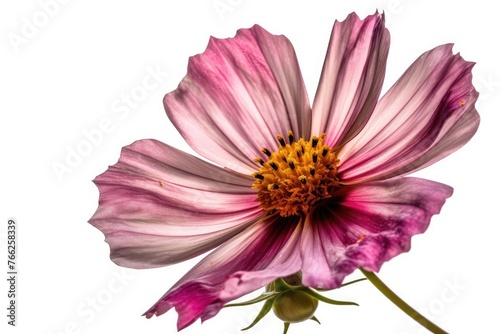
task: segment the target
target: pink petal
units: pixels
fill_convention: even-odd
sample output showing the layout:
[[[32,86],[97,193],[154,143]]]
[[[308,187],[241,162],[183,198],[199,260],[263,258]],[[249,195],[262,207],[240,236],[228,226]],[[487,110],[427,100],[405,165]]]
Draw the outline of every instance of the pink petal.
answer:
[[[252,173],[255,167],[253,160],[257,156],[264,157],[261,148],[265,147],[274,151],[277,147],[276,135],[280,134],[285,136],[290,129],[297,135],[309,135],[310,123],[310,106],[294,50],[287,37],[271,35],[258,25],[248,29],[240,29],[234,38],[224,39],[211,38],[205,53],[190,58],[187,75],[176,90],[166,95],[164,101],[165,108],[168,116],[192,148],[205,157],[224,166],[243,173]]]
[[[241,231],[256,220],[262,215],[262,210],[258,207],[255,190],[251,190],[252,178],[210,164],[160,142],[152,140],[142,140],[124,148],[118,163],[96,178],[95,182],[100,192],[99,208],[89,222],[103,232],[110,246],[112,260],[122,266],[137,268],[157,267],[179,262],[193,257],[212,249]]]
[[[479,116],[474,106],[478,96],[471,82],[472,76],[471,71],[473,64],[465,61],[459,54],[453,56],[452,45],[443,45],[425,53],[417,59],[396,83],[381,99],[368,123],[359,135],[346,145],[338,154],[341,163],[339,170],[342,180],[346,183],[362,182],[367,180],[384,179],[413,172],[445,157],[465,144],[475,133],[479,124]]]
[[[328,288],[334,288],[340,285],[344,277],[360,267],[373,271],[378,271],[383,263],[397,255],[410,249],[410,239],[414,234],[422,233],[427,229],[432,215],[438,214],[447,197],[452,195],[452,189],[445,185],[419,178],[398,178],[385,181],[372,182],[361,185],[345,187],[338,191],[330,202],[312,212],[306,219],[302,236],[303,283],[308,286]]]
[[[382,87],[390,41],[389,31],[384,27],[384,15],[376,13],[361,21],[355,13],[351,13],[343,22],[335,22],[330,41],[318,89],[313,105],[313,116],[312,133],[317,135],[324,132],[328,134],[327,139],[329,145],[333,147],[341,145],[356,135],[368,120],[377,102]]]
[[[227,302],[247,293],[255,290],[273,281],[277,278],[293,274],[300,270],[300,256],[296,246],[300,235],[301,225],[297,217],[286,219],[274,216],[249,227],[244,231],[222,245],[201,261],[182,278],[154,305],[145,313],[146,317],[159,316],[174,307],[179,315],[177,326],[179,330],[188,326],[199,318],[204,321],[214,316]]]

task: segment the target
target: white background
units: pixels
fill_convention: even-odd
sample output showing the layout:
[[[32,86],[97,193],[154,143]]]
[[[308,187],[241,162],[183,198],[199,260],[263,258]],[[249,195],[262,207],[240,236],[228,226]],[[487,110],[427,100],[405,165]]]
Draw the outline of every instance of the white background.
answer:
[[[311,99],[314,95],[333,22],[356,10],[362,18],[378,9],[386,12],[392,42],[384,91],[393,83],[410,63],[423,52],[442,43],[455,42],[454,50],[477,64],[474,70],[474,84],[481,95],[477,104],[482,120],[478,133],[462,150],[417,174],[453,186],[456,191],[426,233],[413,238],[412,250],[385,264],[378,275],[408,302],[452,333],[498,333],[498,302],[500,295],[497,276],[499,221],[497,214],[499,194],[498,166],[500,83],[498,10],[488,1],[379,0],[371,1],[286,1],[242,0],[166,1],[28,0],[0,4],[1,39],[0,86],[1,137],[1,224],[0,266],[6,275],[6,221],[14,217],[18,223],[18,327],[6,325],[7,286],[5,278],[0,285],[1,327],[11,333],[175,333],[177,315],[173,310],[158,318],[148,320],[141,316],[196,260],[161,269],[139,271],[119,268],[109,260],[109,250],[100,231],[86,223],[97,208],[98,192],[91,180],[117,161],[121,148],[137,139],[154,138],[185,150],[189,150],[164,114],[162,100],[164,94],[174,89],[185,74],[188,57],[203,51],[210,35],[231,38],[237,29],[258,23],[271,32],[286,35],[295,47]],[[289,333],[389,333],[400,334],[424,332],[389,302],[367,281],[351,287],[329,293],[329,297],[357,301],[361,307],[339,307],[321,304],[316,314],[322,326],[311,321],[291,326]],[[224,310],[201,326],[198,321],[183,333],[237,333],[253,319],[259,306]],[[157,87],[150,89],[126,111],[116,112],[125,96],[138,91],[150,71],[161,71]],[[271,314],[247,333],[282,333],[282,324]],[[85,134],[104,126],[107,133],[90,145]],[[86,155],[68,165],[68,155],[79,148]],[[53,169],[58,164],[68,167],[62,175]]]

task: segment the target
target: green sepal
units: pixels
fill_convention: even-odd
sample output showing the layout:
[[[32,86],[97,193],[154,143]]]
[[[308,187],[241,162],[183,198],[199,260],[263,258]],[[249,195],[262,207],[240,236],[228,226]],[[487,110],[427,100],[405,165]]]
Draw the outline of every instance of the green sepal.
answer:
[[[286,282],[281,278],[280,278],[275,281],[275,287],[276,291],[282,292],[287,291],[296,290],[302,287],[302,285],[298,286],[293,285],[289,284]]]
[[[366,278],[361,278],[343,284],[338,287],[333,289],[329,289],[317,288],[314,290],[321,291],[329,291],[341,288],[355,283],[367,280]]]
[[[288,291],[297,289],[299,286],[292,285],[286,282],[284,279],[280,278],[274,282],[274,287],[275,291],[280,292]]]
[[[288,328],[289,330],[290,323],[288,322],[284,322],[284,329],[283,334],[287,334]]]
[[[253,304],[266,300],[275,296],[280,293],[274,292],[266,292],[255,298],[245,302],[228,304],[224,305],[224,307],[243,306],[245,306]]]
[[[344,283],[338,288],[343,287],[359,282],[367,280],[366,278],[362,278],[358,279],[345,283]]]
[[[342,301],[333,300],[326,297],[308,288],[301,288],[300,291],[301,291],[320,301],[330,304],[335,305],[352,305],[359,306],[358,304],[354,302]]]
[[[271,309],[273,305],[273,299],[269,300],[266,300],[262,308],[257,316],[251,324],[245,328],[242,329],[242,331],[247,330],[251,328],[259,322]]]
[[[309,319],[312,320],[318,323],[318,324],[322,324],[320,322],[316,317],[317,316],[314,316]]]

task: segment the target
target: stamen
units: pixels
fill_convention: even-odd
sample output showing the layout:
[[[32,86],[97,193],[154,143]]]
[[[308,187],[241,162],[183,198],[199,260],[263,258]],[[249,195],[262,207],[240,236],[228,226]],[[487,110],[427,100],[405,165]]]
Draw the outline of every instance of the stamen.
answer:
[[[265,164],[264,163],[263,159],[259,158],[255,158],[254,161],[255,162],[259,163],[261,165]]]
[[[315,169],[314,168],[310,168],[310,172],[311,176],[314,176],[315,172]]]
[[[262,149],[261,151],[266,155],[269,157],[271,156],[271,152],[266,148],[262,148]]]
[[[295,169],[295,165],[293,161],[289,163],[289,167],[293,170]]]
[[[303,175],[299,176],[298,178],[302,184],[305,184],[307,182],[307,178]]]
[[[288,135],[289,143],[292,144],[294,140],[294,136],[292,131],[290,130],[288,133]]]
[[[316,148],[317,144],[318,144],[319,138],[315,136],[313,138],[312,136],[312,141],[311,145],[312,143],[312,148]]]
[[[322,152],[322,156],[325,157],[328,152],[328,149],[324,148]]]
[[[261,174],[257,173],[253,176],[256,178],[262,180],[264,180],[264,176]]]
[[[317,161],[317,159],[318,157],[316,153],[314,153],[313,156],[313,162],[316,163]]]
[[[279,169],[278,168],[278,166],[274,163],[276,162],[271,162],[269,163],[271,167],[275,170]]]
[[[286,144],[283,137],[281,135],[277,135],[277,138],[281,146],[284,147],[286,146]]]

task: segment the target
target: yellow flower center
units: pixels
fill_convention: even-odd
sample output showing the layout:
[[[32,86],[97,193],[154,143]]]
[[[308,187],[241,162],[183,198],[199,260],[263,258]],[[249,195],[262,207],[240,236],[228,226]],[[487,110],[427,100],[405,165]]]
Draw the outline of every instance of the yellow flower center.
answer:
[[[337,168],[339,161],[334,150],[324,143],[325,134],[321,134],[319,137],[313,136],[310,142],[301,138],[297,141],[294,140],[293,132],[289,131],[288,136],[289,141],[288,145],[282,135],[277,136],[280,146],[277,152],[271,153],[266,147],[261,151],[269,157],[265,163],[260,157],[254,160],[261,164],[260,170],[252,175],[257,178],[251,187],[258,190],[258,199],[261,203],[262,209],[270,211],[276,211],[283,217],[294,215],[307,214],[318,201],[330,197],[335,187],[339,185],[339,180],[337,176]]]

